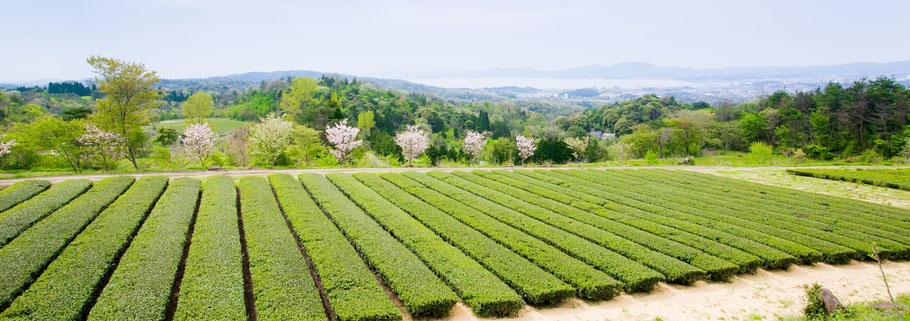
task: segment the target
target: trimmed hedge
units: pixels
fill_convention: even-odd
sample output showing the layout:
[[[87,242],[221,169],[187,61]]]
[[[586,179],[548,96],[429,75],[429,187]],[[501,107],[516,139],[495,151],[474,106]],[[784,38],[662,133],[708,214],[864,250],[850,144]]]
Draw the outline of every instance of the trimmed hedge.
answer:
[[[64,206],[33,226],[0,250],[0,311],[4,308],[39,276],[44,269],[83,228],[87,225],[107,206],[125,191],[134,181],[134,177],[124,176],[119,176],[105,179],[95,183],[91,189],[68,204]]]
[[[184,275],[180,285],[177,308],[174,320],[234,320],[239,321],[247,319],[244,292],[241,243],[239,229],[236,186],[231,178],[223,175],[208,177],[204,183],[185,265]]]
[[[90,188],[92,184],[89,180],[83,179],[75,179],[61,182],[55,185],[46,191],[28,200],[23,202],[0,214],[0,247],[4,246],[23,231],[53,212],[66,204]]]
[[[360,173],[352,176],[395,205],[444,239],[460,249],[484,266],[519,293],[530,305],[548,305],[557,303],[575,294],[575,289],[531,262],[500,244],[422,200],[374,174]]]
[[[508,177],[522,182],[520,188],[527,190],[536,194],[553,198],[565,204],[634,226],[663,237],[674,240],[704,251],[735,264],[740,267],[739,272],[752,272],[764,261],[758,257],[713,239],[715,231],[701,227],[689,226],[701,233],[695,233],[680,228],[675,219],[667,219],[638,207],[625,204],[628,200],[616,195],[585,187],[573,186],[563,179],[529,171],[514,171],[519,174]],[[502,175],[489,177],[505,179]],[[638,204],[630,202],[634,205],[643,205],[646,209],[648,204]],[[600,194],[602,198],[593,196]]]
[[[27,200],[49,188],[51,185],[49,181],[41,180],[24,180],[16,183],[0,191],[0,213],[22,202]]]
[[[295,238],[288,228],[268,181],[264,177],[244,176],[239,180],[240,204],[249,260],[249,266],[255,302],[257,318],[265,320],[327,320],[327,315],[322,303],[320,294],[310,273],[304,257],[297,245]]]
[[[334,186],[326,177],[318,174],[300,174],[299,178],[300,182],[327,215],[339,228],[362,255],[367,263],[397,296],[411,315],[417,317],[445,317],[459,299],[449,286],[443,282],[412,252],[393,237]],[[292,177],[285,175],[276,175],[269,176],[274,181],[284,176],[286,180],[293,181]]]
[[[88,320],[120,320],[129,319],[152,320],[163,320],[185,244],[199,195],[200,183],[197,179],[179,178],[172,181],[153,209],[128,248],[88,316]]]
[[[401,314],[389,299],[355,249],[331,220],[327,217],[304,189],[299,182],[290,182],[286,180],[274,180],[274,191],[286,215],[315,269],[336,317],[341,321],[376,321],[397,320],[402,318]]]
[[[117,259],[129,245],[131,239],[166,186],[167,178],[163,176],[150,176],[139,180],[113,204],[106,209],[73,240],[47,268],[35,282],[1,314],[0,318],[55,320],[76,320],[86,313],[93,295],[106,275],[111,272]]]
[[[885,187],[910,191],[910,181],[907,170],[883,169],[858,169],[854,170],[842,169],[788,169],[787,173],[800,176],[804,176],[832,180],[838,180],[863,184]]]
[[[455,291],[476,314],[482,316],[506,316],[518,311],[524,303],[518,294],[481,265],[447,242],[396,206],[348,174],[329,173],[325,175],[342,192],[418,256],[442,279],[452,287]]]
[[[766,242],[781,246],[789,246],[801,250],[808,250],[817,254],[816,252],[791,242],[765,234],[725,223],[707,219],[697,216],[685,211],[690,209],[665,199],[666,194],[659,197],[648,195],[627,184],[602,180],[596,183],[583,179],[584,175],[580,175],[563,171],[549,171],[548,174],[567,179],[571,182],[570,186],[582,185],[604,194],[614,194],[626,198],[627,202],[641,206],[658,215],[664,220],[672,220],[673,225],[685,230],[715,239],[726,244],[746,251],[761,258],[765,261],[764,266],[768,268],[786,268],[798,261],[797,257],[763,242]]]
[[[537,212],[532,216],[527,216],[462,189],[420,173],[411,172],[402,174],[438,192],[473,208],[482,213],[539,239],[560,249],[578,259],[603,271],[624,283],[626,292],[646,292],[651,290],[657,282],[666,280],[663,275],[638,262],[616,253],[619,248],[630,244],[615,244],[619,238],[602,231],[583,224],[570,225],[571,228],[581,228],[586,233],[595,233],[590,236],[599,244],[548,224],[554,222],[567,223],[558,216]],[[697,274],[698,270],[671,258],[665,264],[672,268],[678,263],[688,267]],[[674,277],[693,277],[684,274],[674,275]],[[520,206],[534,207],[533,205],[525,203]],[[610,240],[604,241],[606,236],[612,236]],[[503,202],[508,196],[497,199]],[[481,186],[472,191],[480,191]],[[649,250],[641,248],[649,253],[654,253]],[[540,219],[546,219],[543,223]]]
[[[621,282],[546,243],[494,219],[472,208],[424,186],[400,174],[394,173],[385,173],[380,176],[464,223],[476,229],[491,238],[503,244],[547,270],[564,281],[575,286],[580,297],[588,299],[608,299],[614,297],[622,286]]]
[[[515,188],[504,184],[496,183],[489,185],[479,185],[451,175],[438,172],[431,172],[430,176],[467,191],[470,191],[476,195],[498,203],[509,208],[553,225],[576,235],[587,239],[643,264],[663,274],[669,282],[683,284],[690,284],[705,277],[706,272],[672,257],[652,250],[637,243],[605,230],[536,205],[527,201],[527,193],[513,194],[508,193],[510,189],[513,193]],[[726,266],[735,270],[735,266],[727,262]],[[651,236],[650,240],[663,239]],[[677,243],[676,246],[684,246]]]

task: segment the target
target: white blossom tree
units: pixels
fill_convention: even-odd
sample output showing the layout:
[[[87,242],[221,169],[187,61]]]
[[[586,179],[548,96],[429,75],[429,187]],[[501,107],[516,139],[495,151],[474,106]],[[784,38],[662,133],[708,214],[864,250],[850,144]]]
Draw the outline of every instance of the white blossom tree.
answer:
[[[395,140],[397,145],[402,148],[402,153],[408,160],[408,166],[412,166],[412,159],[423,153],[429,146],[429,140],[427,136],[424,132],[418,125],[408,125],[406,131],[396,135]]]
[[[522,162],[525,162],[528,158],[532,156],[536,150],[536,139],[530,137],[526,137],[522,135],[518,135],[516,138],[516,143]]]
[[[580,164],[581,159],[584,153],[588,146],[589,138],[587,136],[583,138],[572,137],[568,137],[563,140],[569,147],[569,148],[573,150],[573,155],[578,163]]]
[[[336,148],[330,150],[331,153],[338,159],[341,164],[346,164],[349,160],[350,152],[362,144],[362,140],[355,140],[360,130],[359,128],[350,126],[347,125],[347,119],[344,119],[333,126],[326,128],[325,132],[327,141]]]
[[[87,152],[87,156],[101,162],[106,171],[109,171],[109,163],[125,156],[125,150],[127,139],[116,133],[104,131],[93,125],[87,123],[84,134],[76,140],[84,147]]]
[[[215,149],[215,142],[217,138],[216,134],[208,125],[208,123],[198,123],[188,126],[183,134],[183,139],[181,140],[184,146],[184,151],[186,155],[199,161],[200,165],[205,166],[206,161]]]
[[[15,140],[3,141],[6,136],[6,134],[2,134],[1,136],[0,134],[0,157],[9,153],[10,153],[10,149],[15,145],[16,145],[16,141]]]
[[[251,126],[247,137],[250,155],[260,161],[269,165],[274,165],[276,160],[281,154],[291,143],[291,135],[293,131],[293,123],[281,118],[276,115],[269,115],[261,120],[260,118],[260,123]]]
[[[469,130],[466,135],[463,144],[463,148],[465,152],[472,156],[472,162],[477,159],[482,152],[484,147],[486,143],[486,139],[484,134],[477,132]]]

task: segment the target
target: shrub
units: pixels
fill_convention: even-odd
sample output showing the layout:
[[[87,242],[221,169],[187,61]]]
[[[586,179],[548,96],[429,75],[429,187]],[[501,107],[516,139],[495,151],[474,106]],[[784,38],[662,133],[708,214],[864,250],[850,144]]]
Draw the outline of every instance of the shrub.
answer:
[[[74,179],[65,181],[53,186],[48,190],[28,200],[23,202],[0,214],[0,247],[4,246],[23,231],[89,189],[91,182],[84,179]]]
[[[27,200],[49,188],[51,184],[47,181],[43,180],[24,180],[16,183],[0,191],[0,213],[22,202]]]
[[[773,154],[773,147],[769,145],[762,142],[753,142],[749,147],[749,154],[751,159],[761,165],[767,164],[768,159],[769,161]]]

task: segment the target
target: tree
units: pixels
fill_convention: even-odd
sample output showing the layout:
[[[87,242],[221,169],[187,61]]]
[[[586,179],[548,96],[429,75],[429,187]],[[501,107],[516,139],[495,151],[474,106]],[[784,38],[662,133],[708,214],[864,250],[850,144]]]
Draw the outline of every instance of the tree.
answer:
[[[589,136],[585,136],[584,138],[568,137],[563,140],[573,152],[573,156],[579,164],[584,153],[587,148],[589,141]]]
[[[171,128],[159,127],[157,131],[158,135],[155,140],[159,142],[164,146],[169,146],[175,142],[179,139],[179,134],[175,129]]]
[[[347,118],[326,129],[325,132],[327,141],[336,148],[329,151],[339,160],[339,162],[343,165],[349,162],[350,152],[362,144],[362,140],[355,140],[360,130],[359,128],[353,127],[347,125]]]
[[[408,125],[406,131],[398,134],[395,138],[396,144],[402,149],[402,153],[408,161],[408,166],[412,166],[412,159],[423,153],[429,146],[429,140],[427,136],[424,132],[418,125]]]
[[[611,154],[615,155],[618,160],[623,161],[628,160],[631,156],[632,152],[635,147],[633,143],[619,142],[614,142],[610,147]]]
[[[367,145],[369,144],[370,131],[376,123],[374,120],[374,116],[375,116],[373,111],[365,111],[357,114],[357,126],[361,132],[361,136]]]
[[[490,149],[489,158],[491,163],[500,164],[509,163],[513,159],[513,155],[519,153],[514,143],[508,138],[503,137],[496,139],[492,139],[489,144],[491,148]]]
[[[183,116],[187,118],[191,124],[196,123],[203,123],[206,117],[212,112],[214,103],[213,102],[213,96],[205,92],[199,91],[190,96],[181,106]]]
[[[472,156],[472,163],[477,160],[479,156],[483,151],[484,146],[486,145],[486,141],[485,136],[481,133],[469,130],[466,135],[463,144],[463,150],[468,154]]]
[[[38,119],[34,122],[29,124],[24,124],[16,128],[23,143],[28,148],[37,151],[45,152],[58,155],[64,158],[73,170],[78,173],[83,167],[83,161],[86,155],[85,150],[79,140],[84,133],[84,123],[78,120],[70,121],[66,121],[58,117],[48,115]]]
[[[106,96],[97,102],[95,120],[99,126],[116,134],[121,137],[130,137],[132,131],[140,128],[146,112],[157,105],[157,99],[162,96],[158,91],[151,89],[153,85],[161,80],[154,71],[148,71],[143,64],[123,61],[111,58],[92,56],[86,60],[94,68],[94,72],[100,76],[95,79],[98,84],[98,90]],[[139,169],[135,152],[136,146],[129,144],[128,148],[128,155],[135,168]]]
[[[530,157],[533,156],[536,149],[536,140],[531,137],[526,137],[522,135],[518,135],[516,138],[516,145],[518,149],[519,155],[523,163]]]
[[[78,142],[84,146],[87,152],[87,156],[92,159],[103,164],[105,171],[109,171],[111,163],[124,156],[124,148],[127,142],[126,138],[121,136],[117,133],[104,131],[93,125],[85,124],[84,134],[78,138]]]
[[[533,158],[539,163],[552,163],[561,164],[569,161],[572,157],[572,150],[561,140],[554,136],[547,136],[540,140],[537,145],[537,149]]]
[[[1,157],[9,153],[11,148],[16,145],[16,141],[15,140],[3,141],[3,140],[6,136],[6,134],[2,134],[1,136],[0,134],[0,157]]]
[[[291,142],[291,133],[293,129],[293,123],[272,114],[260,120],[260,123],[252,125],[247,136],[247,140],[249,145],[248,150],[251,156],[260,162],[270,165],[274,165],[276,160]]]
[[[184,146],[184,152],[189,156],[199,161],[200,165],[204,167],[206,161],[215,149],[215,141],[217,137],[216,133],[209,127],[207,123],[191,124],[184,132],[182,142]]]
[[[478,120],[476,123],[476,127],[475,129],[479,132],[489,131],[491,126],[490,122],[489,115],[487,112],[483,110],[479,112]]]
[[[313,102],[312,102],[314,94],[318,89],[318,85],[314,79],[307,77],[301,77],[299,78],[294,78],[291,82],[290,91],[282,96],[280,104],[281,108],[286,112],[296,114],[307,109]]]
[[[753,142],[749,148],[749,153],[751,158],[756,161],[763,166],[772,156],[773,152],[773,147],[769,145],[762,142]]]
[[[314,129],[304,125],[295,124],[291,136],[295,151],[298,155],[302,155],[305,161],[307,167],[311,167],[311,160],[310,155],[321,146],[319,132]]]

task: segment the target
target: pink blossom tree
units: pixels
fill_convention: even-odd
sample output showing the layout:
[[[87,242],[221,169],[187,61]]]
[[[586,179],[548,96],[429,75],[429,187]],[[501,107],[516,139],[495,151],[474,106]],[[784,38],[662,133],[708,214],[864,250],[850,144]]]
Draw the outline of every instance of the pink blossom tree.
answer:
[[[126,138],[112,132],[106,132],[91,124],[85,125],[85,133],[76,140],[86,149],[88,158],[93,158],[103,164],[105,171],[109,171],[109,163],[125,156],[124,150],[127,140]]]
[[[338,159],[341,164],[346,164],[349,160],[350,152],[362,144],[362,140],[355,140],[360,130],[359,128],[350,126],[347,125],[347,119],[337,123],[333,126],[326,128],[325,132],[327,141],[336,148],[330,149],[330,153]]]
[[[412,159],[423,153],[429,146],[429,140],[424,131],[420,129],[418,125],[410,125],[405,132],[399,133],[395,138],[396,144],[402,148],[403,155],[408,159],[408,166],[412,166]]]
[[[188,126],[184,132],[182,142],[184,146],[184,151],[186,155],[199,161],[199,162],[204,167],[206,161],[215,149],[215,142],[217,138],[216,134],[208,125],[208,123],[199,123]]]
[[[465,152],[472,156],[472,162],[477,159],[482,152],[485,145],[486,141],[484,134],[477,132],[469,130],[464,140],[463,144],[463,148]]]
[[[3,141],[6,136],[6,134],[2,134],[1,136],[0,134],[0,157],[9,153],[10,153],[10,149],[15,145],[16,145],[16,141],[15,140]]]
[[[536,139],[530,137],[526,137],[522,135],[518,135],[516,138],[516,144],[521,158],[523,163],[530,157],[532,156],[536,150]]]

